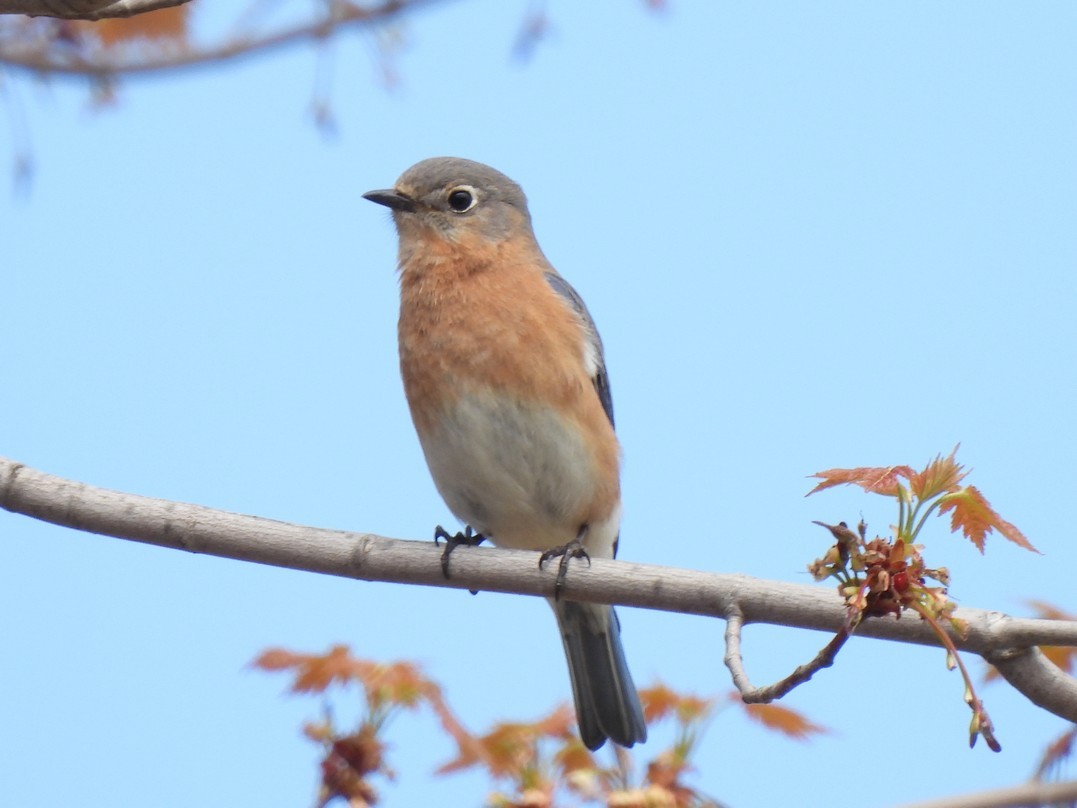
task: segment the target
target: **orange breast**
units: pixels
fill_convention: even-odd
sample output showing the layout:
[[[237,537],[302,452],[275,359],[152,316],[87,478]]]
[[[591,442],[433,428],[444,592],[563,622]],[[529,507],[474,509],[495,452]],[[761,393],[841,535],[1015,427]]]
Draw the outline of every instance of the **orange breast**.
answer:
[[[585,337],[580,322],[542,276],[547,263],[537,248],[524,249],[430,239],[429,248],[402,267],[399,342],[402,375],[413,419],[425,446],[462,397],[495,394],[526,406],[530,403],[559,412],[579,434],[593,460],[594,490],[571,518],[580,524],[607,519],[619,499],[619,446],[583,363]],[[461,260],[461,256],[483,255],[486,260]]]

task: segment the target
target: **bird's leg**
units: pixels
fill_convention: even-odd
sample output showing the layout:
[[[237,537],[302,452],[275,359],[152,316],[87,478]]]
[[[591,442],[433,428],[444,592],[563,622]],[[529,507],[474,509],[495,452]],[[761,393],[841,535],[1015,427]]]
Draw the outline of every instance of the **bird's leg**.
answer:
[[[441,565],[443,574],[446,579],[450,579],[449,566],[450,555],[456,547],[461,546],[475,547],[482,543],[486,537],[479,533],[474,532],[470,526],[466,526],[464,530],[453,535],[448,533],[442,526],[437,525],[434,534],[434,541],[437,546],[440,540],[444,539],[446,544],[441,559]]]
[[[554,600],[559,599],[567,573],[570,558],[584,558],[590,567],[590,559],[582,541],[587,532],[588,527],[585,523],[580,529],[576,537],[566,544],[548,549],[541,553],[538,564],[540,569],[552,558],[560,558],[554,586]]]

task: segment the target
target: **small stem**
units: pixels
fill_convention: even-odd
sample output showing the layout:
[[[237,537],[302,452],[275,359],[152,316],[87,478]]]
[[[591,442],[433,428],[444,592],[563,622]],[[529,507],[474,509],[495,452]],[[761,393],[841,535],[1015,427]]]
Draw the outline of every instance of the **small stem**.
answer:
[[[958,667],[962,677],[968,696],[967,703],[976,718],[977,731],[972,734],[970,740],[970,746],[975,743],[977,735],[982,735],[985,742],[992,751],[1001,752],[1001,747],[994,735],[992,723],[981,701],[976,695],[970,675],[951,638],[939,622],[918,602],[913,601],[907,605],[919,614],[933,629],[945,649]]]
[[[897,522],[899,534],[905,529],[905,524],[907,505],[906,499],[907,495],[905,488],[899,484],[898,487],[899,517]]]
[[[902,534],[898,537],[912,544],[912,538],[914,535],[913,526],[916,521],[923,503],[918,501],[915,507],[910,507],[907,513],[906,521],[902,528]]]
[[[914,530],[911,532],[909,540],[910,544],[914,540],[922,528],[928,517],[935,511],[945,498],[945,496],[937,499],[927,508],[917,523]]]

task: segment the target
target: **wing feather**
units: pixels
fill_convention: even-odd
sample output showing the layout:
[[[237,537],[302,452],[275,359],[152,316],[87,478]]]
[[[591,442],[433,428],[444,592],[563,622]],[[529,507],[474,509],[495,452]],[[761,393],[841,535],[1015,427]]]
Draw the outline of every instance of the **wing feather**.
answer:
[[[602,342],[596,326],[582,298],[566,280],[555,272],[546,272],[545,278],[553,290],[565,300],[580,319],[585,331],[586,339],[585,359],[591,379],[602,406],[611,424],[615,426],[612,397],[608,375],[605,364]]]

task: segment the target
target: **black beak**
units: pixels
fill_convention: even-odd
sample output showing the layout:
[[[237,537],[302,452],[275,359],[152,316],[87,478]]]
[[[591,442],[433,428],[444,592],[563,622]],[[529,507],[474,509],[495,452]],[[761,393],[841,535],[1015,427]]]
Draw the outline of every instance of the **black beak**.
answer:
[[[375,190],[364,193],[363,198],[376,203],[390,208],[394,210],[411,213],[415,211],[415,204],[413,200],[393,189],[386,189],[382,190]]]

